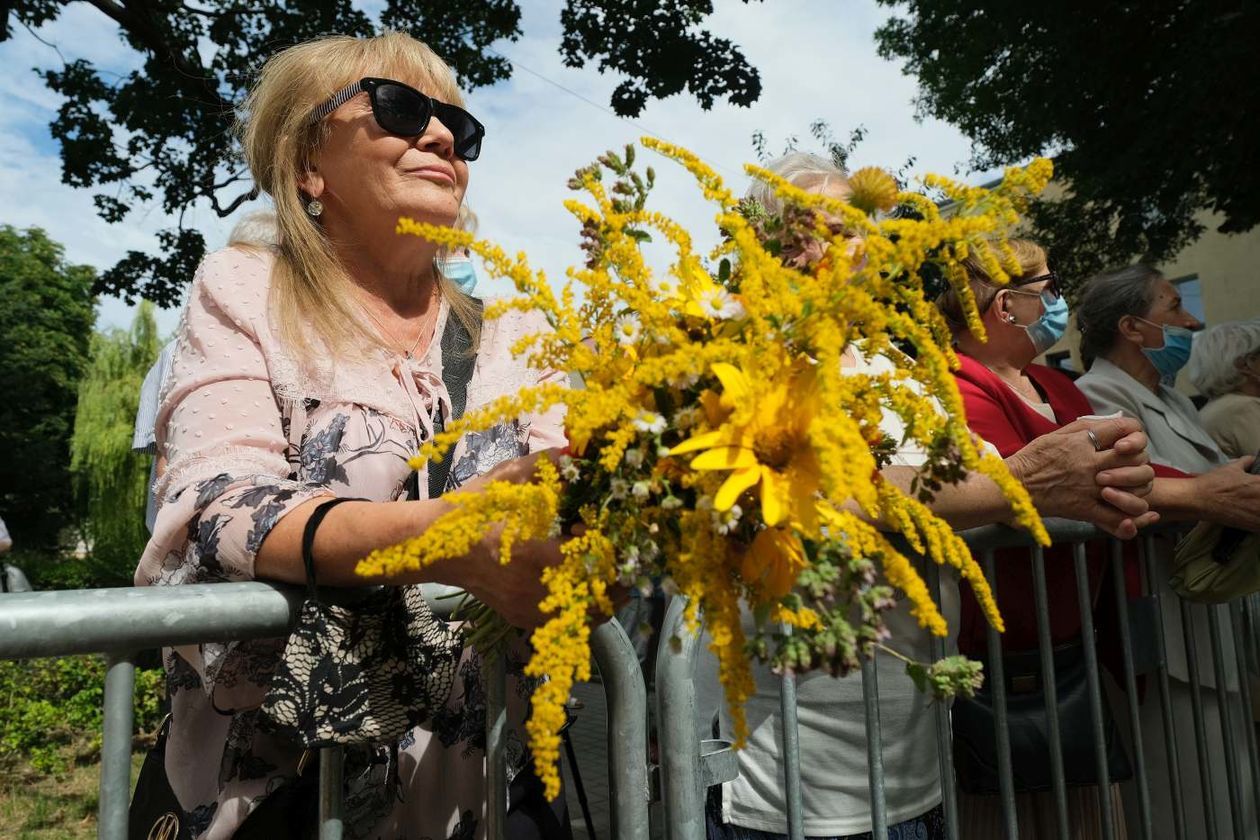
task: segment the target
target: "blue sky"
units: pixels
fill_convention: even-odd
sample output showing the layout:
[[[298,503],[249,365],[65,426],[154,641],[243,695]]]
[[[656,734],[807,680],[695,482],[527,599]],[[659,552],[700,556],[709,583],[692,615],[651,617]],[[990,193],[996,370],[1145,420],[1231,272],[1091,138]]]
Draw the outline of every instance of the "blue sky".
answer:
[[[852,163],[899,167],[909,155],[918,159],[912,172],[952,173],[969,158],[969,142],[954,129],[938,121],[914,119],[915,81],[877,56],[872,34],[889,13],[872,0],[774,0],[758,3],[718,0],[710,30],[739,44],[762,75],[763,94],[750,109],[719,104],[706,113],[686,95],[651,103],[637,121],[620,120],[584,99],[604,106],[619,79],[587,68],[564,68],[558,54],[560,0],[524,1],[521,40],[496,45],[518,67],[511,80],[469,94],[469,108],[488,125],[486,148],[473,169],[468,199],[481,221],[480,234],[514,252],[523,250],[556,281],[579,259],[576,224],[562,207],[570,174],[608,148],[619,148],[647,131],[694,150],[740,190],[747,184],[741,165],[755,159],[750,135],[760,129],[777,153],[787,136],[798,135],[808,149],[808,126],[816,119],[826,120],[840,137],[859,124],[869,130]],[[0,221],[20,227],[41,226],[65,246],[69,259],[107,269],[130,248],[150,249],[156,232],[171,222],[157,207],[135,211],[123,225],[107,225],[96,216],[90,192],[61,185],[58,149],[46,128],[59,103],[30,68],[56,68],[64,59],[88,58],[102,68],[123,71],[136,64],[135,54],[122,42],[112,22],[86,3],[75,3],[36,36],[20,29],[0,49],[0,64],[10,70],[0,80]],[[653,160],[660,180],[652,204],[687,225],[702,245],[715,241],[711,213],[681,169]],[[220,247],[240,214],[263,205],[257,203],[224,220],[202,206],[185,217],[202,230],[211,248]],[[126,325],[132,311],[119,300],[103,300],[100,307],[100,325]],[[174,329],[178,313],[168,310],[159,317],[164,330]],[[992,173],[965,173],[968,182],[985,181]]]

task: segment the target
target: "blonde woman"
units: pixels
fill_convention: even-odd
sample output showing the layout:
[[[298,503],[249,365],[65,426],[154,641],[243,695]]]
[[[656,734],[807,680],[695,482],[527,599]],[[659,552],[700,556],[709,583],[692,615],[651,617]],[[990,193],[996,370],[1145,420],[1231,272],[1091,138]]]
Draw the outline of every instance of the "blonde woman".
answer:
[[[328,585],[444,583],[469,590],[522,628],[538,623],[539,571],[559,558],[555,542],[514,548],[512,565],[500,567],[487,542],[471,555],[410,575],[368,581],[354,575],[355,562],[372,550],[422,532],[447,506],[429,498],[427,473],[415,480],[405,461],[462,400],[469,410],[550,376],[510,352],[514,340],[543,326],[517,314],[481,324],[477,304],[436,270],[437,248],[422,239],[393,233],[400,215],[447,226],[455,223],[484,131],[464,109],[451,71],[427,46],[402,34],[375,38],[326,37],[287,49],[266,62],[245,107],[241,135],[250,172],[275,206],[274,246],[233,246],[207,257],[194,280],[157,420],[158,444],[169,464],[156,490],[160,504],[155,529],[135,576],[139,586],[261,579],[293,583],[304,581],[301,542],[314,514],[313,558],[318,582]],[[284,640],[179,647],[166,652],[173,718],[165,752],[167,775],[195,838],[253,836],[249,818],[296,774],[301,748],[263,732],[258,711]],[[346,761],[347,827],[350,837],[472,838],[483,833],[483,698],[476,661],[456,641],[434,656],[462,657],[453,681],[424,687],[431,700],[431,720],[392,745],[349,751]],[[559,415],[524,416],[487,434],[466,436],[453,452],[445,488],[478,489],[485,477],[527,481],[538,453],[565,444]],[[542,803],[537,782],[523,769],[513,786],[509,832],[518,836],[568,836],[567,822]],[[453,329],[470,339],[476,360],[465,392],[452,394],[443,379],[441,337]],[[518,740],[508,750],[514,770],[526,765]],[[517,722],[524,711],[519,701],[508,710]],[[335,498],[363,500],[325,507]]]

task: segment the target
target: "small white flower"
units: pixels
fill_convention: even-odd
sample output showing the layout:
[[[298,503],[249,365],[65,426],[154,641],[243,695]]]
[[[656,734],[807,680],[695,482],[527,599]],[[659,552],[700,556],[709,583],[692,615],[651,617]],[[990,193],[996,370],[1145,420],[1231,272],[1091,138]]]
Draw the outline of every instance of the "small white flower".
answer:
[[[700,495],[697,499],[695,509],[698,511],[712,510],[714,502],[713,497],[706,495]]]
[[[640,431],[655,435],[659,435],[665,431],[668,426],[664,417],[658,413],[654,412],[641,412],[637,418],[633,421],[636,429]]]
[[[636,314],[627,314],[618,317],[614,323],[614,334],[619,343],[626,344],[637,344],[642,334],[642,326]]]
[[[654,522],[649,525],[648,530],[649,534],[656,535],[659,531],[659,527],[657,523]],[[679,506],[682,501],[678,501]],[[661,507],[665,507],[663,503]]]
[[[670,454],[670,447],[661,446],[657,448],[657,456],[661,458],[667,458]]]
[[[711,318],[722,319],[743,318],[745,311],[743,305],[726,290],[720,288],[703,294],[699,302],[701,310]]]
[[[673,510],[681,507],[683,503],[680,498],[671,495],[660,501],[660,507],[665,510]],[[655,528],[657,527],[655,523],[651,527]]]
[[[642,465],[645,455],[642,449],[637,447],[633,447],[626,450],[624,456],[624,460],[627,466],[633,469],[637,468]]]
[[[625,499],[629,490],[629,482],[620,478],[614,478],[610,483],[610,495],[615,500],[621,500]]]
[[[559,458],[560,472],[563,479],[569,482],[576,482],[580,477],[580,472],[573,459],[567,455],[563,455]]]
[[[651,492],[650,482],[643,480],[634,482],[631,492],[636,499],[642,500],[647,499]]]

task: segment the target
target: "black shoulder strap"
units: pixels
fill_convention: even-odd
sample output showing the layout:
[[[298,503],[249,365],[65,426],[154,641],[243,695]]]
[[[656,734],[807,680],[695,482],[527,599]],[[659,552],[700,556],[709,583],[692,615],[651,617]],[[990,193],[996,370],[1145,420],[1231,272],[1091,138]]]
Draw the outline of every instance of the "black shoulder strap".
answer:
[[[447,322],[441,339],[442,377],[451,401],[451,419],[462,418],[467,402],[467,390],[476,363],[476,353],[468,327],[452,312],[448,312]],[[450,469],[453,447],[440,462],[429,463],[429,498],[439,497],[444,491]],[[478,299],[471,299],[475,306],[475,322],[480,325],[483,312],[483,302]],[[439,414],[434,425],[436,434],[444,428],[446,418]]]

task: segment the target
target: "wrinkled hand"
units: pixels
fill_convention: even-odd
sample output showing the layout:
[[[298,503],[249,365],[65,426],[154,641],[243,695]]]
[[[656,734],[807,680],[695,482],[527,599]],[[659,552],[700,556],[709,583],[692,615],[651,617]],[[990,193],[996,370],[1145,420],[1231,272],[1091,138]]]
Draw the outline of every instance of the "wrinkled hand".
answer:
[[[1249,531],[1260,531],[1260,475],[1252,475],[1247,472],[1255,456],[1247,456],[1188,480],[1196,482],[1196,493],[1205,498],[1207,514],[1204,518],[1224,525]]]
[[[558,540],[518,542],[512,545],[510,563],[500,563],[499,554],[502,526],[497,526],[484,536],[477,547],[465,560],[463,587],[514,626],[530,630],[543,623],[544,617],[537,608],[547,593],[540,579],[544,569],[562,562]],[[474,493],[484,490],[492,481],[503,481],[522,484],[533,482],[539,458],[549,458],[554,462],[559,456],[559,450],[545,450],[500,463],[487,472],[468,481],[461,488],[461,492]]]
[[[1142,528],[1157,522],[1160,515],[1150,510],[1145,498],[1152,490],[1154,475],[1146,450],[1146,437],[1139,422],[1128,417],[1103,420],[1079,420],[1036,439],[1007,459],[1008,467],[1028,490],[1037,509],[1044,516],[1055,516],[1091,522],[1116,537],[1129,540]],[[1086,430],[1093,430],[1102,451],[1097,451]]]

